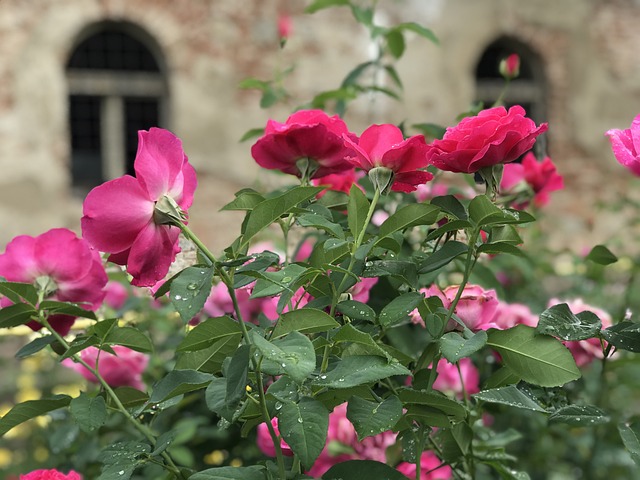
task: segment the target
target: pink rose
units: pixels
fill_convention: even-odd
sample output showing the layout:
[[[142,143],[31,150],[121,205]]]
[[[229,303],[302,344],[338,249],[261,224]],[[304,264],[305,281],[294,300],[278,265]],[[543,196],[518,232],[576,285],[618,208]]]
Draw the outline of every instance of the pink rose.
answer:
[[[230,315],[236,317],[234,306],[227,287],[224,283],[220,282],[213,287],[211,293],[204,304],[203,311],[210,317],[218,317],[226,315]],[[247,322],[256,322],[258,313],[261,311],[264,301],[263,299],[250,299],[251,289],[247,287],[243,287],[235,290],[236,297],[243,320]]]
[[[345,158],[351,154],[351,150],[344,145],[343,136],[350,138],[356,138],[353,134],[349,132],[345,123],[337,116],[330,117],[324,112],[320,110],[302,110],[292,114],[283,124],[270,119],[266,126],[264,135],[252,146],[251,153],[256,162],[263,168],[279,170],[286,173],[298,176],[302,175],[297,164],[298,160],[307,159],[311,161],[309,176],[314,179],[349,170],[353,167]]]
[[[377,167],[385,167],[393,172],[391,189],[395,191],[410,192],[416,190],[417,185],[423,184],[432,179],[433,175],[427,171],[418,170],[428,166],[426,159],[427,146],[423,135],[415,135],[405,140],[401,130],[397,126],[389,124],[373,125],[364,131],[358,141],[345,136],[345,144],[355,152],[355,156],[350,159],[355,166],[360,168],[367,172]]]
[[[502,178],[500,185],[500,190],[502,194],[517,194],[519,186],[529,187],[534,194],[534,202],[536,206],[541,207],[548,203],[549,199],[549,193],[553,191],[564,189],[563,177],[557,173],[556,167],[548,156],[542,162],[538,162],[534,154],[530,152],[523,157],[522,163],[512,163],[505,165]],[[528,201],[521,205],[525,208]]]
[[[99,250],[110,253],[109,261],[127,266],[127,272],[133,276],[132,284],[138,286],[153,286],[165,277],[180,248],[178,244],[180,228],[167,224],[167,219],[156,210],[156,203],[161,201],[176,205],[185,217],[187,209],[191,206],[197,182],[195,171],[183,151],[181,141],[169,131],[152,127],[149,132],[143,131],[138,132],[139,144],[134,166],[136,177],[128,175],[109,181],[93,189],[84,200],[84,215],[81,221],[83,234],[88,241]]]
[[[625,130],[613,129],[607,131],[605,135],[609,137],[614,155],[617,161],[631,171],[635,175],[640,176],[640,114],[633,119],[630,129]]]
[[[576,341],[565,341],[564,344],[571,352],[578,367],[582,367],[590,363],[594,360],[603,358],[603,350],[599,339],[595,338]],[[547,303],[549,307],[562,303],[566,303],[573,314],[577,314],[586,311],[590,311],[600,318],[603,329],[610,327],[613,323],[609,313],[599,308],[587,304],[580,298],[567,301],[554,298]]]
[[[485,167],[512,162],[533,147],[536,137],[547,130],[546,122],[537,127],[531,119],[525,117],[525,111],[521,106],[516,105],[507,110],[503,107],[496,107],[481,111],[478,115],[462,119],[458,125],[448,128],[442,140],[433,140],[427,153],[427,157],[430,163],[442,170],[463,173],[473,173]]]
[[[282,14],[278,16],[277,27],[279,36],[282,41],[288,39],[291,34],[292,30],[292,20],[290,16],[286,14]]]
[[[67,474],[64,474],[55,469],[46,470],[42,469],[40,470],[36,470],[29,473],[20,475],[20,480],[82,480],[82,476],[76,472],[72,470]]]
[[[499,72],[505,79],[510,80],[519,77],[520,61],[520,57],[516,54],[511,54],[500,62],[499,67]]]
[[[420,480],[447,480],[453,478],[453,475],[450,467],[442,463],[432,451],[424,451],[420,458],[421,471],[420,474]],[[408,462],[402,462],[395,468],[410,479],[415,480],[416,474],[416,465]]]
[[[78,303],[81,307],[94,311],[98,309],[106,295],[104,289],[108,279],[99,254],[84,240],[68,229],[59,228],[50,230],[36,237],[24,235],[16,237],[8,244],[4,253],[0,254],[0,275],[8,281],[34,284],[38,288],[45,290],[45,299]],[[66,336],[76,318],[68,315],[51,315],[48,320],[52,327],[61,334]],[[37,321],[31,321],[26,325],[37,331],[43,327]],[[0,301],[0,306],[6,307],[13,303],[8,299],[3,297]]]
[[[142,375],[148,364],[149,358],[146,354],[135,351],[123,346],[116,345],[112,347],[116,355],[100,350],[95,347],[90,347],[80,352],[80,358],[93,368],[97,368],[98,372],[110,387],[129,386],[143,391],[146,387],[142,381]],[[94,375],[82,365],[74,362],[69,357],[61,362],[65,366],[74,370],[79,373],[87,380],[94,383],[99,383]]]
[[[475,332],[492,328],[500,328],[498,324],[494,321],[494,316],[499,304],[495,290],[486,290],[480,286],[476,285],[466,285],[455,309],[454,312],[469,329]],[[426,298],[436,296],[440,298],[445,309],[449,309],[457,293],[459,286],[455,285],[441,290],[435,285],[427,289],[420,289]],[[424,326],[424,321],[420,316],[417,309],[412,312],[410,316],[412,323]],[[447,326],[447,331],[456,330],[460,328],[459,324],[452,319]]]
[[[271,457],[275,457],[276,455],[275,447],[271,438],[267,424],[263,422],[257,426],[257,445],[264,454]],[[292,456],[293,453],[287,443],[281,438],[280,445],[281,445],[282,453],[287,456]],[[280,435],[278,428],[278,419],[274,417],[271,421],[271,423],[277,435]]]
[[[456,364],[449,363],[445,358],[440,360],[436,369],[438,375],[433,385],[433,389],[462,398],[464,393],[462,381],[464,383],[464,388],[468,394],[479,393],[479,373],[470,358],[463,358],[459,360],[460,370],[459,373]],[[462,374],[462,379],[461,381],[460,374]]]
[[[126,287],[121,283],[117,281],[109,281],[105,288],[106,294],[104,299],[104,303],[111,308],[115,310],[121,309],[124,305],[129,296],[129,293]]]
[[[352,295],[352,299],[363,303],[367,303],[369,299],[369,295],[372,288],[376,285],[378,281],[378,277],[373,277],[371,278],[361,278],[359,282],[354,285],[349,291]]]
[[[349,192],[353,184],[355,184],[358,180],[364,176],[364,172],[356,172],[355,168],[352,168],[339,173],[330,174],[323,177],[316,178],[311,182],[317,186],[326,186],[327,190],[324,190],[318,194],[318,198],[321,198],[329,190],[340,191],[347,193]],[[359,185],[358,186],[362,191],[363,189]]]
[[[513,304],[509,304],[505,302],[499,301],[493,320],[493,322],[498,329],[508,329],[521,324],[533,327],[536,327],[538,322],[538,316],[532,313],[530,309],[527,305],[515,303]]]

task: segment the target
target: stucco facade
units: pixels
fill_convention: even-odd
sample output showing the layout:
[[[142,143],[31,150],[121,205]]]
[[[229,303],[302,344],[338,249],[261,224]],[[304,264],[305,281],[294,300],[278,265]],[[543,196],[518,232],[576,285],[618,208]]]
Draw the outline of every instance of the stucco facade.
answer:
[[[267,0],[3,0],[0,4],[0,165],[0,245],[19,233],[37,234],[58,225],[78,230],[82,199],[72,194],[69,164],[71,155],[66,64],[81,35],[94,24],[107,20],[132,24],[152,40],[168,86],[166,126],[183,139],[186,152],[199,174],[199,186],[191,216],[192,226],[214,250],[221,248],[239,232],[239,216],[217,210],[233,197],[233,192],[249,185],[281,181],[281,176],[259,173],[250,155],[250,142],[238,142],[247,129],[263,126],[269,117],[283,120],[292,108],[309,100],[316,92],[336,88],[352,67],[370,58],[368,34],[355,22],[346,8],[336,8],[309,15],[302,13],[307,2]],[[555,194],[545,225],[560,229],[553,241],[576,246],[570,239],[578,235],[585,245],[602,241],[621,223],[620,217],[597,217],[593,205],[630,190],[628,174],[614,160],[603,132],[610,128],[626,128],[640,109],[640,58],[637,54],[640,5],[630,0],[536,0],[524,3],[507,0],[389,0],[379,2],[379,22],[415,21],[432,29],[440,39],[439,47],[416,35],[408,36],[406,55],[396,64],[405,87],[402,101],[359,99],[347,113],[346,122],[358,133],[370,122],[430,122],[448,125],[475,100],[475,68],[485,48],[499,37],[509,36],[527,45],[540,57],[544,69],[549,153],[566,179],[567,191]],[[270,78],[274,72],[290,65],[296,67],[284,82],[292,97],[286,104],[260,110],[258,92],[238,89],[238,82],[247,77]],[[281,51],[275,21],[280,13],[288,13],[293,19],[293,35]]]

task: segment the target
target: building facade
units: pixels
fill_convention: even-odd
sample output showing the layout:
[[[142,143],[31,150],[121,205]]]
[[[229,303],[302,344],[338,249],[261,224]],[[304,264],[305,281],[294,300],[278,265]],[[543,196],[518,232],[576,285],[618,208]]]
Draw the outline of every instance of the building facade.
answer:
[[[250,142],[239,142],[246,130],[263,126],[269,117],[283,121],[290,111],[321,91],[335,88],[355,65],[371,59],[370,39],[344,6],[305,15],[303,0],[3,0],[0,4],[0,162],[0,245],[21,233],[36,234],[59,225],[79,230],[83,194],[96,184],[130,171],[136,148],[136,130],[160,124],[182,138],[187,155],[198,172],[199,186],[191,213],[192,226],[213,249],[222,248],[239,233],[239,215],[218,211],[240,188],[282,181],[282,177],[260,174],[250,155]],[[404,85],[402,100],[363,98],[347,111],[346,122],[358,133],[371,122],[438,123],[447,126],[475,100],[492,101],[501,87],[495,73],[496,62],[504,53],[518,52],[523,60],[522,77],[512,85],[507,102],[524,104],[536,120],[550,122],[545,148],[565,177],[567,191],[555,194],[547,223],[559,245],[579,235],[585,246],[605,240],[612,229],[620,228],[621,217],[597,217],[596,204],[615,200],[621,194],[634,196],[630,177],[614,160],[604,133],[608,128],[627,128],[640,109],[640,57],[637,52],[640,3],[630,0],[536,0],[524,3],[507,0],[380,0],[376,22],[389,25],[412,20],[431,28],[440,40],[439,47],[417,35],[408,35],[406,52],[396,66]],[[237,88],[245,77],[271,79],[291,66],[295,68],[282,81],[291,97],[267,109],[259,109],[259,92]],[[278,16],[290,15],[294,28],[285,48],[281,49],[277,29]]]

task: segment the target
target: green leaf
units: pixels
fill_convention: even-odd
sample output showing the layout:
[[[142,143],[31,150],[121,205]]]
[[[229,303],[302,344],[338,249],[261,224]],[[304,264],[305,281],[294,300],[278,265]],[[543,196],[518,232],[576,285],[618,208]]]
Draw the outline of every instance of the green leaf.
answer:
[[[602,330],[602,335],[606,340],[617,348],[620,349],[637,353],[640,352],[640,324],[635,322],[623,321],[604,330]]]
[[[264,272],[256,276],[258,279],[253,288],[251,296],[251,299],[277,295],[286,290],[291,290],[291,286],[296,283],[299,278],[308,271],[305,267],[295,264],[290,264],[279,270],[274,272]]]
[[[515,245],[511,243],[503,242],[495,242],[493,243],[486,243],[479,246],[477,250],[478,253],[484,253],[494,255],[505,253],[511,255],[520,256],[524,256],[523,251]]]
[[[242,337],[242,333],[238,332],[232,335],[224,336],[215,340],[213,344],[200,350],[183,352],[179,357],[174,368],[180,370],[197,370],[206,373],[218,373],[221,369],[223,361],[232,354],[237,349]]]
[[[15,358],[20,359],[25,358],[38,352],[47,346],[57,341],[53,335],[44,335],[46,336],[39,337],[35,339],[23,347],[15,354]]]
[[[532,396],[524,392],[513,385],[487,390],[484,390],[472,395],[474,399],[490,403],[502,404],[522,409],[531,410],[545,413],[548,411],[540,405]]]
[[[231,421],[233,420],[234,412],[234,408],[230,408],[226,401],[227,395],[227,379],[219,377],[214,377],[208,386],[205,392],[205,399],[208,409],[215,413],[221,417]]]
[[[336,238],[343,239],[345,238],[344,232],[341,226],[320,215],[314,214],[302,214],[297,219],[298,224],[303,227],[312,227],[326,231],[329,234]]]
[[[463,220],[467,220],[468,216],[467,211],[462,203],[453,195],[445,195],[433,198],[430,203],[439,207],[445,212],[456,219]]]
[[[617,256],[611,252],[608,248],[603,245],[595,245],[590,252],[586,257],[587,260],[591,260],[595,263],[602,265],[608,265],[617,262],[618,260]]]
[[[72,400],[69,405],[71,414],[81,429],[85,432],[90,433],[102,426],[106,422],[107,416],[106,402],[102,396],[92,396],[82,391],[80,395]]]
[[[263,127],[259,127],[257,128],[253,128],[248,130],[243,134],[239,140],[239,144],[253,138],[261,137],[264,133],[264,129]]]
[[[246,467],[232,467],[230,466],[207,469],[194,474],[189,477],[190,480],[266,480],[266,470],[264,466],[258,465],[253,465]]]
[[[322,332],[327,331],[340,326],[340,324],[324,311],[312,308],[303,308],[294,310],[282,314],[273,331],[272,336],[274,338],[282,337],[291,332],[295,331],[306,334]]]
[[[634,422],[630,423],[620,423],[618,426],[618,430],[622,440],[626,448],[629,452],[636,465],[640,466],[640,422]]]
[[[394,277],[413,288],[418,288],[418,275],[416,266],[414,262],[399,260],[375,260],[371,261],[367,261],[365,270],[362,275],[369,278],[375,277],[390,276]]]
[[[223,338],[234,337],[242,333],[241,327],[238,323],[227,316],[210,318],[199,324],[187,334],[183,341],[177,347],[177,352],[192,351],[196,351],[204,349],[210,346]]]
[[[13,282],[0,282],[0,295],[4,295],[14,303],[20,303],[25,302],[35,307],[38,301],[38,294],[33,284]]]
[[[304,12],[310,14],[314,13],[320,10],[336,6],[346,6],[350,4],[349,0],[316,0],[305,8]]]
[[[235,193],[236,198],[221,208],[221,211],[233,211],[237,210],[244,211],[251,211],[259,204],[266,200],[260,193],[252,189],[243,189]]]
[[[150,339],[146,335],[136,328],[132,327],[114,327],[109,332],[104,339],[104,343],[110,345],[121,345],[140,352],[149,352],[153,351],[153,346]]]
[[[456,241],[448,241],[439,249],[433,253],[420,265],[419,272],[421,274],[435,271],[450,263],[452,260],[461,255],[467,253],[468,249],[466,244]]]
[[[569,382],[580,378],[581,374],[569,350],[559,341],[554,338],[543,335],[537,335],[534,328],[523,325],[519,325],[507,330],[490,330],[487,345],[493,348],[500,353],[506,366],[528,383],[545,387],[561,386]]]
[[[250,345],[241,345],[235,352],[232,357],[226,370],[226,390],[225,403],[233,408],[243,399],[246,394],[246,388],[248,381],[248,376],[250,357]]]
[[[357,396],[354,396],[349,399],[347,410],[347,417],[354,427],[357,433],[359,441],[367,437],[375,435],[392,429],[402,416],[403,412],[403,405],[397,396],[391,396],[381,402],[374,402],[368,401]]]
[[[363,346],[364,348],[358,353],[361,354],[374,355],[382,357],[390,361],[394,360],[392,356],[380,345],[376,342],[370,334],[360,331],[351,324],[344,324],[332,338],[333,343],[343,343],[348,342]]]
[[[278,220],[281,216],[290,212],[304,202],[316,196],[324,188],[320,187],[300,187],[295,187],[276,197],[264,201],[257,205],[249,214],[243,234],[241,246],[247,245],[254,236],[273,223]]]
[[[395,469],[385,464],[371,460],[351,460],[339,463],[330,468],[322,477],[323,480],[363,480],[361,479],[407,480],[407,477]]]
[[[54,396],[37,400],[26,401],[16,405],[0,419],[0,437],[5,435],[8,431],[26,421],[54,410],[68,406],[72,397],[65,395],[54,395]]]
[[[424,298],[422,294],[418,292],[409,292],[395,298],[384,307],[380,313],[379,318],[379,323],[384,327],[391,327],[408,318],[410,314]]]
[[[211,382],[213,375],[192,370],[172,370],[164,377],[154,384],[152,394],[148,402],[155,404],[159,403],[179,395],[204,388]]]
[[[400,364],[396,362],[390,362],[384,358],[379,356],[363,355],[355,355],[347,357],[336,363],[333,369],[322,375],[315,380],[314,384],[318,386],[340,389],[348,388],[364,384],[376,382],[385,378],[397,375],[411,375],[410,371]]]
[[[539,333],[556,337],[566,341],[574,341],[587,339],[597,336],[600,331],[602,326],[602,322],[596,315],[589,311],[581,312],[577,315],[573,314],[567,304],[563,303],[550,307],[539,315],[539,322],[536,328]]]
[[[0,328],[9,328],[21,325],[31,321],[34,317],[37,318],[37,312],[33,307],[28,304],[20,302],[0,309]]]
[[[411,31],[431,41],[435,44],[439,44],[438,40],[434,33],[429,29],[417,23],[413,22],[408,22],[406,23],[402,23],[396,26],[396,28]]]
[[[448,416],[452,416],[454,420],[460,420],[466,417],[466,408],[455,400],[449,398],[440,392],[432,391],[429,392],[421,390],[416,390],[408,388],[403,388],[398,391],[399,398],[405,406],[410,405],[418,405],[432,408],[437,410]]]
[[[185,269],[176,277],[172,281],[170,289],[170,299],[174,307],[181,317],[183,321],[188,322],[201,311],[212,290],[213,268],[197,267],[193,266]]]
[[[389,236],[398,231],[403,231],[411,227],[421,225],[431,225],[436,221],[440,209],[436,206],[429,204],[419,203],[405,205],[384,221],[379,230],[377,244],[385,237]]]
[[[375,322],[377,316],[375,311],[371,307],[364,303],[353,300],[347,300],[337,303],[336,310],[346,316],[352,319],[363,320],[371,322]]]
[[[90,319],[97,320],[97,318],[94,312],[84,309],[77,305],[69,303],[49,300],[44,300],[39,305],[39,309],[42,310],[47,311],[53,314],[61,314]]]
[[[502,209],[493,204],[489,198],[485,195],[478,195],[469,203],[469,216],[478,226],[515,224],[528,223],[534,221],[534,217],[526,212],[512,209]]]
[[[386,36],[386,44],[389,51],[394,58],[399,59],[403,54],[405,50],[405,44],[404,37],[402,33],[399,29],[392,29],[387,32]]]
[[[586,427],[591,427],[608,423],[610,421],[610,417],[602,410],[594,406],[590,406],[569,405],[556,410],[549,418],[549,423],[561,423],[573,426]]]
[[[479,350],[484,347],[487,342],[488,337],[485,331],[481,330],[468,339],[464,338],[463,335],[457,332],[453,332],[445,333],[439,340],[440,348],[443,355],[450,363],[454,363],[463,358],[468,357]]]
[[[322,451],[325,445],[329,420],[329,413],[322,403],[310,397],[303,397],[297,404],[293,402],[285,402],[278,413],[278,426],[281,434],[294,453],[299,457],[301,463],[306,470],[310,469],[315,461]]]
[[[354,238],[357,239],[360,233],[366,226],[366,219],[370,205],[365,195],[356,184],[353,184],[350,190],[347,210],[348,212],[348,222],[349,228]]]
[[[384,68],[387,72],[389,76],[397,87],[402,90],[403,88],[403,84],[399,75],[396,69],[391,65],[385,65]]]
[[[149,398],[147,394],[136,389],[131,387],[119,387],[113,390],[120,401],[126,408],[130,408],[142,405],[146,403]],[[118,408],[114,405],[111,406],[112,400],[108,398],[108,402],[109,406],[113,408]]]
[[[263,361],[263,371],[268,374],[273,375],[279,375],[286,372],[293,380],[300,384],[304,382],[309,375],[316,369],[316,360],[315,351],[311,342],[305,335],[295,331],[289,333],[286,337],[269,342],[253,330],[250,333],[254,345],[264,357],[266,361]]]
[[[100,452],[99,459],[104,465],[100,477],[96,480],[116,480],[121,479],[128,480],[131,476],[137,467],[146,462],[146,457],[151,451],[150,445],[142,442],[118,442],[108,446]]]

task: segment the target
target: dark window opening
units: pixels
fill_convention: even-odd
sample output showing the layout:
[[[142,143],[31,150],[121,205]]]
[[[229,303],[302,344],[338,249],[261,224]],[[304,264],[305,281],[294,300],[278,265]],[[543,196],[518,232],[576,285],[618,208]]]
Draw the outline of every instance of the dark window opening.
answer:
[[[159,51],[152,40],[133,25],[114,22],[106,22],[89,27],[91,34],[83,37],[71,54],[67,63],[67,77],[69,85],[69,120],[71,153],[70,168],[72,189],[78,195],[83,196],[92,188],[108,180],[127,174],[134,174],[133,165],[138,145],[138,131],[164,125],[167,100],[167,85],[161,69],[162,62],[153,53]]]

